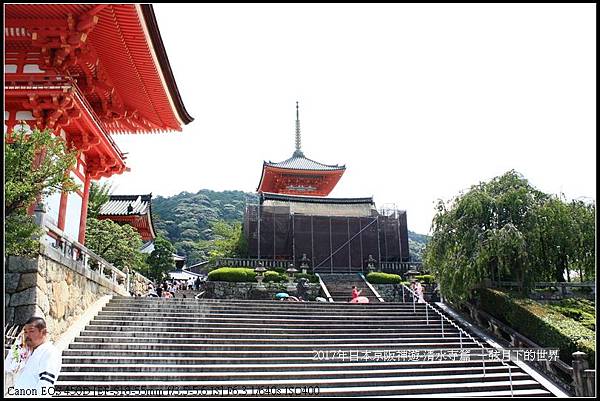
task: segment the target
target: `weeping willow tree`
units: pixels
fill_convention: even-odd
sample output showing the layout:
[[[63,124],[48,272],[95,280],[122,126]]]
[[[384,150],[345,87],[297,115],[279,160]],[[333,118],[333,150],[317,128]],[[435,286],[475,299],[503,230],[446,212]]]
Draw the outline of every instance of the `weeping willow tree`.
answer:
[[[532,187],[525,178],[512,169],[503,175],[471,187],[467,192],[459,195],[449,202],[439,201],[432,225],[433,235],[424,252],[424,262],[427,268],[434,272],[447,298],[457,300],[465,299],[484,279],[517,281],[524,292],[537,280],[564,281],[564,273],[572,269],[578,269],[583,277],[593,275],[595,248],[595,205],[576,201],[569,203],[559,197],[548,195]]]

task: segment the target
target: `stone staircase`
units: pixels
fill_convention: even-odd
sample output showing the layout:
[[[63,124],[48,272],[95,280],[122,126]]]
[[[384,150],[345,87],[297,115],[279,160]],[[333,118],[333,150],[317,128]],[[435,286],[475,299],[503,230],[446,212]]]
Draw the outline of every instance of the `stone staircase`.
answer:
[[[55,388],[65,395],[125,395],[268,396],[320,395],[325,396],[511,396],[508,367],[487,358],[487,353],[446,322],[442,338],[440,316],[424,309],[425,305],[405,303],[354,304],[338,303],[261,301],[205,300],[114,297],[80,334],[63,354],[63,367]],[[553,396],[542,385],[513,364],[512,383],[515,396]],[[414,357],[417,349],[421,349],[419,358]],[[430,358],[425,353],[441,356]]]
[[[351,298],[352,290],[352,286],[356,286],[361,292],[361,296],[365,296],[369,299],[370,303],[378,303],[379,301],[377,297],[358,274],[319,274],[323,282],[326,286],[334,302],[348,302]]]

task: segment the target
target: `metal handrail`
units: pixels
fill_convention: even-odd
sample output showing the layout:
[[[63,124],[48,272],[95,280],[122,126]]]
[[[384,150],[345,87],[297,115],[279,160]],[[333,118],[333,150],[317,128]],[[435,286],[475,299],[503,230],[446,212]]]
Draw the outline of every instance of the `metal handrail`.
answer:
[[[319,280],[320,285],[324,292],[329,302],[334,302],[324,282],[318,273],[315,273],[315,275]]]
[[[380,295],[377,291],[373,286],[372,284],[368,282],[363,273],[358,273],[359,277],[360,276],[367,286],[375,296],[378,300],[380,303],[384,303],[385,301]]]
[[[483,376],[486,377],[485,358],[485,347],[479,341],[475,339],[469,334],[451,320],[442,314],[430,304],[427,301],[423,300],[425,305],[427,325],[429,325],[429,320],[427,311],[429,307],[442,318],[441,321],[442,336],[444,339],[444,327],[443,323],[444,319],[446,320],[459,331],[460,339],[460,345],[461,349],[463,348],[462,339],[462,333],[463,333],[472,340],[472,341],[480,346],[482,350],[482,358]],[[504,366],[508,367],[509,373],[510,388],[511,392],[511,397],[515,396],[514,395],[513,388],[512,375],[512,371],[511,366],[496,356],[496,359]],[[417,313],[416,312],[415,299],[416,301],[417,296],[416,292],[411,289],[404,284],[401,284],[404,292],[405,287],[413,296],[413,312]]]

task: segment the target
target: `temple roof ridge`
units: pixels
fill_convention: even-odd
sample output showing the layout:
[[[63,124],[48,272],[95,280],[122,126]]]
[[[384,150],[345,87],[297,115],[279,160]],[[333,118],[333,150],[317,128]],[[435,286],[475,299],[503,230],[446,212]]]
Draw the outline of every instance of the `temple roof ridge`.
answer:
[[[134,195],[109,195],[109,201],[105,203],[101,206],[99,214],[103,216],[108,215],[142,215],[148,213],[151,209],[151,200],[152,194]]]
[[[281,162],[273,162],[271,161],[263,163],[268,166],[280,168],[308,170],[345,170],[345,165],[330,165],[324,164],[308,158],[302,154],[300,157],[296,152],[289,158]]]

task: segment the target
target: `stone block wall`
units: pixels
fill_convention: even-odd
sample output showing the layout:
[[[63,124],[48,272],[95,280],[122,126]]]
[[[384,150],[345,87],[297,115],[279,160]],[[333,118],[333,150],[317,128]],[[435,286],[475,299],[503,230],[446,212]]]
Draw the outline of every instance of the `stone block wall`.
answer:
[[[121,295],[128,295],[126,290],[95,271],[86,268],[80,263],[66,257],[55,249],[41,245],[39,256],[35,258],[11,257],[6,258],[5,279],[5,324],[11,325],[16,324],[22,325],[31,316],[41,316],[46,320],[50,338],[53,342],[63,333],[82,315],[86,308],[104,295],[116,294]]]
[[[263,283],[267,289],[262,291],[257,289],[257,283],[226,282],[216,281],[207,281],[205,284],[206,293],[204,298],[225,299],[269,300],[274,299],[274,295],[279,292],[285,292],[293,296],[297,296],[296,291],[287,291],[285,283]],[[320,295],[320,284],[310,283],[307,289],[309,300],[313,300]]]
[[[402,289],[400,284],[371,284],[386,302],[403,302]],[[430,302],[435,302],[439,301],[433,294],[434,285],[424,285],[424,299]],[[412,299],[409,291],[405,290],[405,302],[410,302]]]
[[[398,284],[371,284],[385,301],[386,302],[402,302],[402,287]],[[409,295],[406,291],[406,299],[408,302]]]
[[[130,283],[130,291],[132,295],[142,294],[142,296],[148,293],[149,284],[152,282],[141,275],[134,272],[131,276]]]

